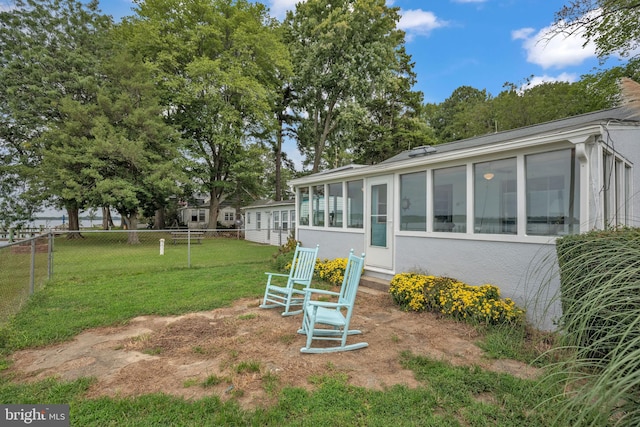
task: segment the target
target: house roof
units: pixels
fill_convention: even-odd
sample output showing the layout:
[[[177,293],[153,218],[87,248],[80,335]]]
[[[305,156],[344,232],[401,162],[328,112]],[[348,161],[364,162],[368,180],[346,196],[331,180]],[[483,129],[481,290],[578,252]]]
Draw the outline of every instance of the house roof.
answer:
[[[567,118],[534,125],[431,146],[423,146],[404,151],[375,165],[352,165],[320,172],[300,178],[292,179],[289,183],[294,186],[313,182],[365,174],[373,174],[407,166],[438,162],[452,159],[465,153],[476,155],[502,151],[508,148],[530,144],[547,143],[560,140],[571,140],[578,137],[584,138],[586,128],[588,133],[600,132],[600,126],[610,126],[616,124],[629,124],[640,125],[637,113],[626,106],[583,114]]]
[[[241,208],[241,210],[244,210],[252,208],[269,208],[287,206],[294,205],[296,200],[290,200],[276,201],[268,199],[262,199],[253,202],[250,204]]]
[[[436,145],[432,147],[438,153],[443,153],[466,148],[473,148],[488,145],[545,134],[552,134],[556,133],[560,130],[564,131],[581,128],[587,125],[604,125],[613,123],[628,122],[639,122],[634,118],[634,112],[625,107],[619,107],[614,109],[602,110],[534,125],[480,136]],[[380,163],[387,163],[404,160],[414,157],[416,153],[421,147],[410,149]]]

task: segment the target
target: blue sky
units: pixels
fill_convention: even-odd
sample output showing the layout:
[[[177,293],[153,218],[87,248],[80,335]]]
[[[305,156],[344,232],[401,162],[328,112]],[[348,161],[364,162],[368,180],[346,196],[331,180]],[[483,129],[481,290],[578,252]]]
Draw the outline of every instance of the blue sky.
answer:
[[[546,81],[578,81],[581,75],[593,72],[596,67],[601,67],[595,55],[594,46],[583,47],[584,41],[579,34],[568,38],[557,36],[548,41],[545,36],[552,27],[555,13],[570,0],[387,0],[387,4],[400,8],[401,18],[398,26],[406,31],[406,47],[414,62],[418,81],[415,89],[423,92],[425,102],[441,103],[457,88],[463,85],[485,90],[495,97],[507,82],[521,86],[529,77],[534,85]],[[123,16],[132,14],[133,1],[129,0],[100,0],[101,10],[118,20]],[[298,0],[262,0],[269,8],[273,16],[279,19],[284,17],[286,10],[293,9]],[[9,9],[13,0],[0,0],[0,10]],[[606,67],[622,64],[617,58],[606,62]]]
[[[418,80],[415,89],[423,92],[425,102],[441,103],[457,88],[464,85],[486,90],[495,97],[507,82],[521,86],[529,77],[534,85],[544,81],[578,81],[581,75],[593,72],[595,67],[600,67],[593,45],[583,47],[584,40],[579,35],[569,38],[557,37],[545,42],[545,34],[551,29],[555,13],[564,5],[568,4],[570,0],[388,0],[387,4],[399,7],[402,17],[398,26],[406,31],[406,47],[414,62]],[[100,0],[102,10],[117,19],[131,13],[132,2],[128,0]],[[273,16],[282,19],[286,11],[295,7],[296,0],[262,0],[270,9]],[[606,67],[621,64],[616,58],[607,62]]]

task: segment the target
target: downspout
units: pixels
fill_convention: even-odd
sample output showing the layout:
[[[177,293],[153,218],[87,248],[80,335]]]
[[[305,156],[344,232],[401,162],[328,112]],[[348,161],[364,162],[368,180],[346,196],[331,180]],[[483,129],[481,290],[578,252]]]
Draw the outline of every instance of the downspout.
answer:
[[[574,144],[575,148],[576,156],[578,160],[580,168],[580,187],[579,191],[580,197],[580,231],[581,233],[589,231],[591,218],[590,211],[590,166],[586,140],[587,141],[590,137],[589,137],[578,140],[573,139],[569,141]]]

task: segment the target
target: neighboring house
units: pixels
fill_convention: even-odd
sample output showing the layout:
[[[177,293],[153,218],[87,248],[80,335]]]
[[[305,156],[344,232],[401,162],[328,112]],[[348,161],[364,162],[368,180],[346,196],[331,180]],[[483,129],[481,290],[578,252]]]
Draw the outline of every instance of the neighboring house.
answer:
[[[241,208],[244,219],[245,240],[279,246],[285,244],[290,236],[292,237],[295,229],[295,200],[280,201],[266,200],[259,200],[246,207]]]
[[[181,223],[186,225],[188,228],[193,229],[197,228],[202,229],[206,228],[211,229],[216,229],[219,222],[223,227],[233,227],[236,223],[236,209],[229,203],[223,201],[220,205],[218,214],[217,223],[209,223],[209,197],[201,195],[194,198],[194,203],[179,208],[178,213],[179,219]]]
[[[352,165],[291,180],[296,193],[298,225],[295,237],[306,246],[320,245],[320,257],[334,258],[348,253],[349,249],[366,253],[365,275],[388,279],[397,273],[413,271],[452,277],[472,285],[492,283],[501,289],[503,297],[509,297],[528,310],[529,320],[542,329],[552,329],[561,311],[556,298],[559,285],[555,240],[559,236],[618,226],[638,226],[640,177],[633,169],[640,161],[640,124],[626,108],[616,108],[537,125],[429,147],[417,147],[373,166]]]

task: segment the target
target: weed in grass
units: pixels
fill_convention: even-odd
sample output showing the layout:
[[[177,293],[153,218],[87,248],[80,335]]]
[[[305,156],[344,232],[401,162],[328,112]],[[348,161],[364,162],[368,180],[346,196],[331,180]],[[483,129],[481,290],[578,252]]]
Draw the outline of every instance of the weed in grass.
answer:
[[[512,359],[517,360],[537,366],[542,366],[547,364],[550,360],[547,352],[553,345],[556,339],[554,333],[547,333],[536,331],[529,327],[521,326],[515,327],[508,325],[495,325],[480,328],[478,329],[483,338],[476,344],[485,351],[488,357],[498,359]]]
[[[400,341],[400,339],[398,335],[394,334],[391,337],[391,341],[394,343],[399,343]]]
[[[238,319],[241,320],[250,320],[258,317],[258,315],[254,313],[249,313],[247,314],[238,316]]]
[[[159,347],[155,347],[153,348],[145,349],[142,351],[144,354],[153,355],[158,355],[162,353],[163,351],[163,349]]]
[[[151,338],[151,334],[147,333],[143,333],[145,334],[138,335],[136,336],[131,338],[131,341],[134,342],[143,342],[141,343],[148,342]]]
[[[268,372],[262,376],[262,382],[263,388],[268,395],[274,396],[278,389],[279,389],[280,379],[277,375],[272,372]]]
[[[214,374],[213,374],[211,375],[210,375],[201,383],[202,387],[207,388],[215,386],[220,384],[223,382],[223,378],[221,378]]]
[[[235,371],[240,374],[243,373],[259,372],[260,370],[260,362],[256,361],[242,361],[236,366]]]
[[[194,346],[192,349],[193,352],[197,354],[205,354],[205,351],[203,347],[199,346]]]
[[[192,379],[188,379],[183,382],[183,387],[185,388],[189,388],[199,384],[199,381],[195,378],[190,378]]]
[[[240,353],[236,350],[230,350],[229,354],[232,359],[237,359],[237,358],[239,354]]]
[[[331,373],[333,374],[313,375],[309,377],[309,381],[311,384],[319,386],[329,384],[346,384],[348,380],[348,375],[345,373]]]
[[[288,345],[294,342],[294,341],[297,336],[296,334],[285,334],[281,336],[280,335],[279,340],[280,342],[286,345]]]

